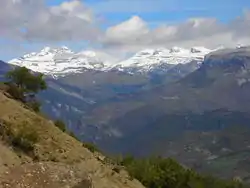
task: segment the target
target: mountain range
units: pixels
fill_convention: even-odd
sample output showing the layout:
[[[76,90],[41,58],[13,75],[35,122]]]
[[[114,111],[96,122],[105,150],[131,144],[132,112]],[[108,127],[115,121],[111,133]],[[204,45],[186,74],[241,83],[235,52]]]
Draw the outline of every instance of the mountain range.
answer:
[[[58,76],[63,76],[74,73],[79,73],[83,72],[87,70],[104,71],[104,72],[111,71],[117,71],[131,73],[131,74],[138,73],[143,73],[154,72],[154,69],[168,70],[179,64],[186,64],[194,61],[198,63],[202,62],[205,55],[212,51],[203,47],[193,47],[189,49],[185,49],[177,47],[174,47],[170,49],[148,49],[141,51],[137,53],[132,57],[126,60],[120,62],[114,61],[116,59],[104,53],[93,51],[84,51],[76,53],[64,46],[60,48],[54,48],[46,47],[39,52],[38,53],[34,52],[23,56],[19,58],[11,60],[8,63],[10,64],[29,67],[33,71],[41,72],[47,75]]]
[[[96,137],[96,128],[100,129],[99,125],[89,125],[85,119],[91,119],[92,115],[87,115],[91,111],[97,109],[98,106],[104,106],[118,100],[118,101],[131,95],[131,94],[149,90],[159,85],[170,83],[178,80],[199,68],[206,54],[212,51],[203,47],[194,47],[187,49],[176,47],[169,49],[147,49],[136,53],[133,57],[121,62],[112,62],[112,58],[108,58],[102,54],[92,51],[85,51],[76,53],[64,46],[62,47],[53,49],[47,46],[39,52],[34,52],[9,61],[8,64],[19,66],[25,66],[33,71],[41,72],[47,75],[47,82],[49,83],[50,89],[40,95],[41,100],[45,102],[43,106],[45,112],[53,118],[62,118],[71,127],[75,128],[76,123],[81,128],[93,130],[95,134],[91,134],[90,141],[97,140],[91,137]],[[128,105],[129,110],[133,105]],[[104,128],[105,132],[111,132]],[[103,129],[100,130],[102,135]]]
[[[242,47],[231,49],[221,49],[209,50],[203,47],[195,47],[188,49],[176,47],[169,49],[148,49],[139,52],[127,60],[116,62],[106,55],[90,51],[75,53],[66,47],[55,49],[46,47],[41,52],[28,54],[7,63],[0,62],[1,76],[8,70],[10,66],[25,66],[31,70],[44,73],[49,86],[48,90],[39,95],[40,100],[43,101],[43,111],[52,118],[61,118],[68,124],[68,128],[74,131],[81,140],[94,142],[109,154],[132,154],[139,157],[151,155],[158,155],[174,157],[184,164],[191,166],[203,172],[212,172],[224,177],[233,177],[238,175],[248,180],[250,171],[243,167],[248,164],[250,141],[248,137],[250,116],[250,109],[249,105],[250,99],[250,47]],[[228,170],[221,171],[218,167],[226,160],[230,161],[227,165]]]

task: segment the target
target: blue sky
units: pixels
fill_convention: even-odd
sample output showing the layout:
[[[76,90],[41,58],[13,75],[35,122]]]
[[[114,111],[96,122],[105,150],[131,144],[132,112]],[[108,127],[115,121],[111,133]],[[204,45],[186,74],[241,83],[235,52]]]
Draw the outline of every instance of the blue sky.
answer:
[[[186,46],[194,44],[200,44],[196,41],[201,40],[205,46],[212,47],[219,44],[231,44],[239,42],[248,40],[245,35],[239,38],[241,30],[250,31],[250,12],[250,0],[212,0],[208,1],[198,0],[83,0],[76,3],[79,0],[36,0],[40,3],[20,3],[20,6],[15,4],[11,7],[10,0],[1,0],[0,6],[5,11],[5,6],[14,9],[9,9],[0,14],[3,19],[0,19],[0,26],[6,30],[6,33],[0,31],[0,44],[5,45],[5,49],[0,50],[0,56],[5,60],[18,56],[24,53],[41,49],[44,45],[59,46],[64,44],[77,51],[86,48],[93,48],[97,46],[104,46],[105,51],[121,50],[118,52],[134,52],[142,48],[158,46],[169,43],[169,45],[177,44]],[[51,16],[50,7],[57,7],[61,17],[58,23],[53,21],[59,18],[54,16],[49,18],[48,23],[38,23],[43,20],[42,16],[47,17]],[[24,37],[16,34],[16,27],[11,24],[6,24],[5,20],[9,19],[21,28],[28,27],[27,31],[32,31]],[[24,15],[24,19],[17,18],[7,12],[18,12],[22,18],[22,14],[26,14],[31,9],[35,15],[31,17]],[[187,21],[191,18],[200,19],[206,19],[197,26]],[[89,16],[91,23],[87,23],[86,20],[82,19],[81,15]],[[159,29],[162,33],[163,44],[159,38]],[[218,44],[207,42],[216,40],[221,39]],[[38,4],[45,1],[45,7]],[[183,32],[184,27],[190,35]],[[85,41],[91,38],[91,44]],[[174,27],[169,27],[162,29],[165,25]],[[215,18],[216,22],[210,21]],[[236,24],[239,29],[235,30]],[[208,28],[205,27],[210,24]],[[10,38],[9,33],[12,34]],[[66,8],[71,7],[71,9]],[[240,19],[240,21],[235,20]]]
[[[223,22],[227,22],[233,19],[238,16],[242,15],[243,11],[250,8],[250,0],[212,0],[208,1],[198,0],[82,0],[86,5],[90,7],[98,14],[102,15],[108,20],[106,24],[115,24],[127,19],[133,15],[138,15],[145,20],[149,22],[155,23],[160,22],[177,22],[185,20],[191,17],[214,17]],[[47,0],[47,5],[58,5],[66,0]]]
[[[125,7],[123,12],[116,11],[116,7],[112,7],[112,1],[104,0],[86,0],[85,2],[91,7],[95,10],[95,6],[97,10],[95,11],[103,13],[110,20],[115,19],[119,22],[120,20],[125,19],[131,16],[131,14],[137,14],[146,20],[151,22],[158,21],[181,21],[186,19],[190,17],[215,17],[223,21],[227,21],[233,19],[237,16],[241,15],[244,10],[250,8],[250,1],[246,0],[212,0],[208,1],[196,0],[139,0],[131,0],[131,3],[127,0],[112,0],[117,2],[117,6],[127,4],[127,7]],[[105,6],[102,11],[101,4],[107,4],[106,9],[110,9],[105,11]],[[134,7],[131,12],[131,6]],[[120,9],[124,9],[121,6]]]

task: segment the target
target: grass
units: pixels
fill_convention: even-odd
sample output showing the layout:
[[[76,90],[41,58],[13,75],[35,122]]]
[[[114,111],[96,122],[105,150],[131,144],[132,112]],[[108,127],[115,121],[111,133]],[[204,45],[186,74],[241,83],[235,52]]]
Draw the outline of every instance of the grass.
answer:
[[[28,123],[26,122],[21,123],[18,125],[18,129],[13,129],[13,125],[12,127],[11,124],[2,121],[0,129],[0,133],[2,137],[2,139],[14,147],[14,149],[21,151],[27,154],[34,154],[34,151],[35,145],[39,140],[39,136],[36,131],[27,127],[25,123]]]
[[[65,123],[61,120],[58,120],[54,121],[55,126],[59,128],[61,131],[65,132],[66,131],[66,127]]]
[[[80,183],[73,187],[74,188],[92,188],[92,182],[90,180],[86,179],[84,181],[83,179]]]
[[[87,149],[93,153],[96,152],[100,152],[100,149],[99,151],[98,147],[91,143],[85,143],[87,142],[83,143],[83,147],[87,148]]]
[[[89,158],[92,154],[82,147],[82,143],[78,141],[70,136],[58,130],[55,126],[53,122],[49,121],[33,111],[29,109],[24,108],[24,105],[7,97],[0,91],[0,104],[5,107],[0,109],[0,136],[10,144],[16,145],[14,147],[21,150],[30,151],[35,150],[35,154],[40,160],[45,161],[51,161],[51,159],[61,162],[72,163],[81,159]],[[37,140],[33,135],[39,135]]]
[[[25,128],[26,127],[22,127],[17,133],[14,133],[12,139],[11,137],[11,142],[14,147],[19,149],[26,153],[29,153],[34,151],[35,145],[38,141],[39,140],[39,136],[34,130]]]

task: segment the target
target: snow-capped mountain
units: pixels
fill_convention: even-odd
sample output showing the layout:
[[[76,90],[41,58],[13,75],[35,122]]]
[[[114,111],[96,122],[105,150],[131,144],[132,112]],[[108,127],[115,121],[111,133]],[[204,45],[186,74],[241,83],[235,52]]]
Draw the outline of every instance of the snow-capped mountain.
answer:
[[[66,47],[56,48],[53,49],[49,47],[46,47],[37,53],[33,52],[34,53],[27,54],[17,59],[13,59],[7,63],[19,66],[24,66],[32,70],[37,72],[41,72],[47,75],[55,75],[55,76],[68,74],[71,73],[75,73],[82,72],[87,69],[99,70],[103,70],[110,66],[105,60],[105,58],[99,58],[103,55],[93,51],[86,51],[75,53]]]
[[[182,64],[186,64],[195,61],[199,63],[203,62],[205,55],[206,55],[214,50],[210,50],[203,47],[195,47],[188,49],[181,48],[177,47],[173,47],[170,49],[163,48],[161,49],[149,49],[141,51],[135,54],[134,56],[127,60],[121,62],[113,66],[114,69],[117,69],[122,71],[127,70],[135,70],[139,72],[148,72],[154,70],[154,69],[159,67],[164,68],[164,67],[168,68],[171,67],[171,68],[175,65]],[[164,65],[173,65],[171,66],[162,66]]]
[[[46,47],[37,53],[33,52],[34,53],[27,54],[17,59],[11,60],[7,63],[19,66],[24,66],[32,70],[37,72],[41,72],[47,75],[60,76],[72,73],[76,73],[83,72],[87,70],[110,71],[117,71],[133,73],[138,72],[143,73],[147,73],[155,69],[159,69],[164,70],[167,66],[167,68],[172,67],[179,64],[186,64],[195,61],[199,63],[203,61],[206,54],[210,53],[212,50],[207,49],[203,47],[194,47],[190,49],[185,49],[177,47],[174,47],[170,49],[160,48],[162,49],[149,49],[141,51],[137,53],[132,57],[124,61],[117,63],[114,58],[111,57],[104,53],[99,52],[95,51],[84,51],[76,53],[64,46],[60,48],[54,48]]]

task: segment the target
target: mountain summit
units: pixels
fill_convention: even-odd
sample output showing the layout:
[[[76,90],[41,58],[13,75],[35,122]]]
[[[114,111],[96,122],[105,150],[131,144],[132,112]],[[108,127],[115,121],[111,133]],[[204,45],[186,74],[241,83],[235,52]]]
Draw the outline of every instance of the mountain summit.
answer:
[[[25,55],[17,59],[13,59],[7,63],[19,66],[24,66],[32,70],[37,72],[41,72],[48,75],[66,75],[64,74],[83,72],[83,70],[87,69],[100,70],[104,70],[108,65],[104,61],[99,58],[96,52],[90,51],[85,51],[77,53],[74,52],[65,46],[60,48],[54,48],[46,47],[39,52],[38,53],[34,52]]]
[[[156,49],[149,49],[143,50],[137,53],[132,57],[113,66],[116,68],[120,70],[127,70],[133,68],[140,72],[147,72],[152,71],[160,66],[163,68],[163,65],[170,65],[171,68],[176,65],[181,64],[187,64],[194,61],[199,63],[203,62],[205,55],[206,55],[214,50],[207,49],[204,47],[193,47],[189,49],[188,49],[181,48],[176,46],[169,49],[164,48]]]
[[[167,67],[172,67],[179,64],[186,64],[194,61],[199,62],[203,62],[204,56],[212,51],[203,47],[193,47],[189,49],[185,49],[178,47],[173,47],[169,49],[164,48],[158,49],[148,49],[141,51],[137,53],[132,57],[124,61],[117,63],[113,58],[106,54],[101,52],[95,51],[84,51],[76,53],[64,46],[60,48],[54,48],[46,47],[39,52],[34,52],[25,55],[19,58],[11,60],[7,63],[19,66],[24,66],[32,70],[37,72],[41,72],[47,75],[62,76],[69,74],[83,72],[87,70],[106,71],[116,71],[127,72],[131,73],[140,72],[147,73],[157,68],[163,69]]]

